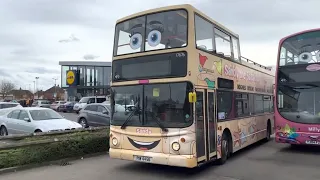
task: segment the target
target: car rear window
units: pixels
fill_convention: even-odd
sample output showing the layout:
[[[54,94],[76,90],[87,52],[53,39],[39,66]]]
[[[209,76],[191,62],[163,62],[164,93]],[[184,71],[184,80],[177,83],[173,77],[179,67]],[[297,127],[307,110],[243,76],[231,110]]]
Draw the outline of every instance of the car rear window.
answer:
[[[97,105],[87,105],[84,110],[91,111],[97,111]]]
[[[8,103],[4,104],[0,104],[0,109],[2,109],[14,107],[18,106],[20,104],[14,103]]]
[[[107,98],[97,98],[97,103],[102,103],[107,100],[105,99]]]

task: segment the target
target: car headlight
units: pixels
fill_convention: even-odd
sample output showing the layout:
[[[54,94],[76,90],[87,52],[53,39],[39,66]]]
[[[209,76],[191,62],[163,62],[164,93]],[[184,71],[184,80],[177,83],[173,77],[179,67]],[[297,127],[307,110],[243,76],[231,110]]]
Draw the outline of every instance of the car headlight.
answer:
[[[172,149],[175,151],[179,151],[180,149],[180,144],[178,142],[174,142],[173,144],[172,142]]]
[[[118,140],[115,138],[112,139],[112,143],[115,147],[118,143]]]

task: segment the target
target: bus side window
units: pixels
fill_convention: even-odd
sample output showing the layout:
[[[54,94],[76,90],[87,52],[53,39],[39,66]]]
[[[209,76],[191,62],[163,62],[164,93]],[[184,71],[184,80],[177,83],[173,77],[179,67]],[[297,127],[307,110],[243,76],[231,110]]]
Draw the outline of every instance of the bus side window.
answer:
[[[197,95],[196,109],[196,113],[197,121],[202,121],[204,120],[203,113],[203,92],[198,92],[196,93]]]
[[[215,45],[216,51],[219,55],[220,53],[222,54],[226,57],[231,57],[231,39],[229,35],[216,28],[214,28],[215,36]]]
[[[233,107],[233,92],[231,91],[218,91],[217,94],[217,107],[218,111],[217,116],[218,114],[218,120],[223,120],[233,118],[234,115],[232,105]]]
[[[239,62],[240,60],[240,50],[238,46],[239,40],[233,37],[232,38],[233,53],[233,58],[234,60]]]

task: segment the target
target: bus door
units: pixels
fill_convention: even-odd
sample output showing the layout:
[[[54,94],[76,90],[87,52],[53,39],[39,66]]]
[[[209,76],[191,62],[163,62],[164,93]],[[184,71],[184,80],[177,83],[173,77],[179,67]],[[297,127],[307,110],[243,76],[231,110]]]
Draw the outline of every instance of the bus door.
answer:
[[[216,156],[216,124],[215,117],[214,94],[214,90],[197,89],[196,92],[197,97],[197,101],[195,105],[196,107],[196,127],[197,125],[196,134],[196,142],[197,154],[198,162],[205,161],[207,161]]]

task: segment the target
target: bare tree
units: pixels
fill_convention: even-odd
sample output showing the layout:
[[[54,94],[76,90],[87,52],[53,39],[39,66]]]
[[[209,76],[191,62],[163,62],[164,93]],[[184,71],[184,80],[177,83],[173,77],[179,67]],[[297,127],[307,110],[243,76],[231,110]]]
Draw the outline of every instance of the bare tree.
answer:
[[[10,91],[14,90],[15,86],[15,84],[8,80],[2,80],[0,84],[0,94],[2,95],[2,99],[4,99],[6,98]]]

